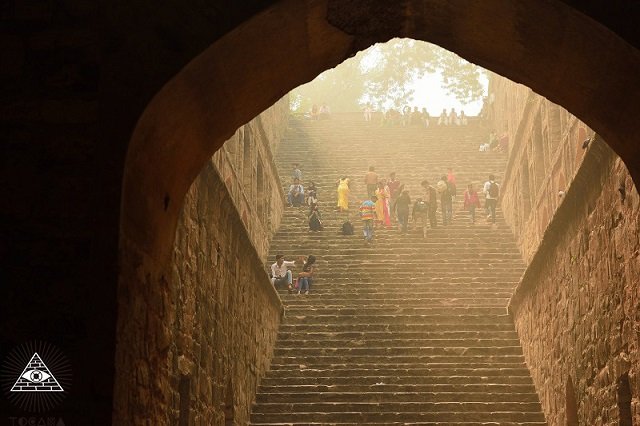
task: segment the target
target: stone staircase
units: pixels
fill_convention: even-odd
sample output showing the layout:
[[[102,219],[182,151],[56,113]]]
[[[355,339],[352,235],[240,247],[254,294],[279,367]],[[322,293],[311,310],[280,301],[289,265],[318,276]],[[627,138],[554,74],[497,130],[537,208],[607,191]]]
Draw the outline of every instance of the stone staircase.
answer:
[[[485,222],[483,209],[477,212],[477,223],[473,226],[462,208],[462,192],[470,180],[479,188],[490,172],[501,178],[506,162],[504,154],[478,153],[478,147],[487,137],[487,131],[476,124],[449,128],[382,127],[361,121],[361,115],[336,115],[331,121],[293,121],[277,156],[282,181],[288,180],[293,162],[301,163],[305,183],[316,182],[325,230],[317,233],[308,232],[305,207],[288,209],[271,246],[270,264],[278,252],[290,259],[314,253],[318,259],[318,270],[309,295],[281,294],[286,308],[270,370],[261,383],[251,415],[251,425],[315,424],[366,425],[422,424],[441,425],[542,425],[546,424],[506,305],[524,267],[512,236],[499,213],[496,226]],[[363,241],[357,209],[366,192],[362,177],[371,164],[382,177],[395,170],[413,199],[423,195],[419,184],[424,177],[432,181],[452,166],[457,178],[459,195],[454,203],[454,219],[451,225],[430,230],[426,239],[410,224],[409,234],[401,235],[396,228],[377,228],[374,244],[367,246]],[[353,178],[350,213],[334,212],[336,200],[336,180],[343,174]],[[341,236],[337,231],[348,216],[356,227],[356,236]]]

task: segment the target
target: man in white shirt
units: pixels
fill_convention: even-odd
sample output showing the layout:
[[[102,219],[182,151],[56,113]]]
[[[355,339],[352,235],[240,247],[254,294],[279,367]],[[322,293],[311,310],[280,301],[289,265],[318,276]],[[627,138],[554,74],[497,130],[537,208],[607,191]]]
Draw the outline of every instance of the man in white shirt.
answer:
[[[276,288],[283,287],[286,282],[287,287],[290,293],[293,289],[292,284],[292,274],[288,267],[293,266],[297,263],[294,261],[285,261],[283,255],[279,254],[276,257],[276,262],[271,265],[271,273],[272,277],[271,279],[273,284]]]
[[[299,179],[295,178],[293,183],[290,187],[287,196],[288,202],[290,206],[297,207],[304,204],[304,187],[300,183]]]
[[[488,213],[487,219],[491,219],[492,223],[496,224],[496,212],[497,202],[499,197],[500,187],[495,181],[495,175],[489,175],[489,180],[485,182],[483,189],[483,193],[485,194],[485,209]]]

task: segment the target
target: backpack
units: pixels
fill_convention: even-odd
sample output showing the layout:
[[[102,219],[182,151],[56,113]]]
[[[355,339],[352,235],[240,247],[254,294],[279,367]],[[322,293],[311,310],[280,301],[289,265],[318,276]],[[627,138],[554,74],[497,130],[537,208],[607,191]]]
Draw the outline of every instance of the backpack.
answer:
[[[416,213],[420,213],[428,211],[427,210],[427,204],[426,202],[421,200],[416,202],[414,208]]]
[[[353,235],[354,233],[354,228],[350,221],[347,221],[342,224],[342,229],[341,231],[342,235]]]
[[[448,188],[448,186],[446,182],[442,180],[439,180],[436,185],[436,189],[438,193],[444,193]]]
[[[488,191],[488,195],[492,198],[497,199],[499,195],[499,188],[498,184],[491,180]]]

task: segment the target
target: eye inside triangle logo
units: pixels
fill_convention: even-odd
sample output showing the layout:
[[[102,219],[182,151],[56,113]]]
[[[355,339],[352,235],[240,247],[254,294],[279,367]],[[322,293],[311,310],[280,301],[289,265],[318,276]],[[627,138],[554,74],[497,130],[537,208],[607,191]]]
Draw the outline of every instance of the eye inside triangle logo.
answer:
[[[16,381],[10,391],[13,392],[63,392],[64,390],[51,372],[36,351],[20,376]]]
[[[55,346],[47,342],[39,341],[29,341],[18,345],[5,355],[0,368],[0,386],[5,398],[18,410],[13,413],[21,415],[25,412],[34,413],[42,413],[47,412],[59,406],[69,394],[72,384],[72,374],[71,365],[66,355]]]

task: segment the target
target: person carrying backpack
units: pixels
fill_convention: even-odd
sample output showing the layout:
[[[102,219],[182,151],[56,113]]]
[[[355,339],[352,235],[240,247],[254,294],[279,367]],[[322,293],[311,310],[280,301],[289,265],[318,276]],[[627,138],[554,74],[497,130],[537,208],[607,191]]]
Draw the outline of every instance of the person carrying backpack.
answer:
[[[394,205],[397,215],[399,227],[402,233],[406,233],[407,231],[409,215],[409,210],[411,202],[408,190],[403,190],[396,200]]]
[[[418,198],[414,204],[412,212],[412,219],[414,223],[418,226],[418,222],[422,223],[421,224],[423,234],[423,238],[427,238],[427,221],[429,217],[429,205],[422,198]]]
[[[497,203],[499,196],[500,192],[500,188],[499,184],[495,181],[495,177],[492,173],[489,177],[489,180],[485,182],[483,189],[483,193],[485,194],[485,208],[488,214],[487,216],[487,220],[491,220],[494,225],[496,222],[496,211]]]

